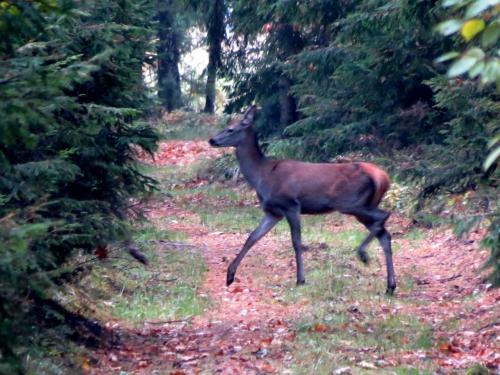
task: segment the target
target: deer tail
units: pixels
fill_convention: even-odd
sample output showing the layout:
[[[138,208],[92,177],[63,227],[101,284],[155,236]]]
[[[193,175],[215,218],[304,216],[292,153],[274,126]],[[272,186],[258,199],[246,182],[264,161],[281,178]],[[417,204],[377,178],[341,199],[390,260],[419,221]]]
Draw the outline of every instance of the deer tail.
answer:
[[[367,175],[371,178],[375,186],[375,191],[372,198],[372,205],[376,206],[380,203],[384,195],[389,188],[390,184],[390,180],[389,175],[385,171],[374,165],[369,163],[361,163],[362,168]]]

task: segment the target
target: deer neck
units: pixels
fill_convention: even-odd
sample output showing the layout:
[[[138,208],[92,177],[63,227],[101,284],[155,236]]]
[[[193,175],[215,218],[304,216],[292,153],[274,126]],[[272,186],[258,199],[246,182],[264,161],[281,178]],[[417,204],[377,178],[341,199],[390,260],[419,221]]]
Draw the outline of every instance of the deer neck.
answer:
[[[248,136],[248,141],[244,143],[236,148],[236,156],[240,166],[240,170],[248,182],[253,188],[257,188],[260,182],[262,173],[262,168],[265,162],[266,158],[259,146],[257,136],[255,132],[251,131]]]

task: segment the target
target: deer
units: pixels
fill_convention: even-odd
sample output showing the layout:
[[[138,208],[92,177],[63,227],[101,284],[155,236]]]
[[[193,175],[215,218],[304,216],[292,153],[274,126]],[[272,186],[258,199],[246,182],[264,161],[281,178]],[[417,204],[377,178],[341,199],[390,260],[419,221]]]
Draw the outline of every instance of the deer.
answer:
[[[315,163],[284,159],[278,160],[266,157],[260,148],[256,131],[252,128],[257,109],[256,105],[250,105],[239,120],[230,121],[228,126],[210,139],[209,144],[213,147],[234,147],[240,170],[249,185],[255,190],[264,215],[256,229],[251,232],[241,250],[228,267],[226,283],[228,287],[234,282],[236,272],[241,262],[250,249],[278,223],[285,217],[290,228],[292,244],[295,253],[297,285],[305,284],[305,276],[302,255],[303,248],[301,238],[301,214],[324,214],[336,211],[344,214],[353,216],[366,227],[369,233],[357,249],[357,256],[366,266],[369,262],[367,247],[373,239],[377,238],[384,252],[387,272],[387,295],[393,295],[396,285],[391,246],[391,236],[384,226],[391,213],[377,207],[391,184],[388,174],[378,166],[367,162],[341,162]]]

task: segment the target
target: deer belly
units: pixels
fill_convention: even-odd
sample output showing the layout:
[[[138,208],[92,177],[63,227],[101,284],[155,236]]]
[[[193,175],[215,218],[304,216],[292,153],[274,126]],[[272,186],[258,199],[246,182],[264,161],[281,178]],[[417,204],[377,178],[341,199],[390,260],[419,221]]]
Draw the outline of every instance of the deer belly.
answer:
[[[325,197],[326,198],[318,198],[300,199],[301,211],[302,214],[320,214],[332,212],[336,209],[334,204],[333,204],[332,200]]]

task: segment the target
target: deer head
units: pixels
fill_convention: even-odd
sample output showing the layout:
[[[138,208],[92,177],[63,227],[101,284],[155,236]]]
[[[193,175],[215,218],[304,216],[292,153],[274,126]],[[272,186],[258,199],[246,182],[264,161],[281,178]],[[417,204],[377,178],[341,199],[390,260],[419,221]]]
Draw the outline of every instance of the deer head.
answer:
[[[244,113],[241,120],[232,122],[223,130],[217,134],[209,140],[210,145],[214,147],[237,147],[245,141],[250,133],[253,122],[257,108],[255,105],[250,105]]]

